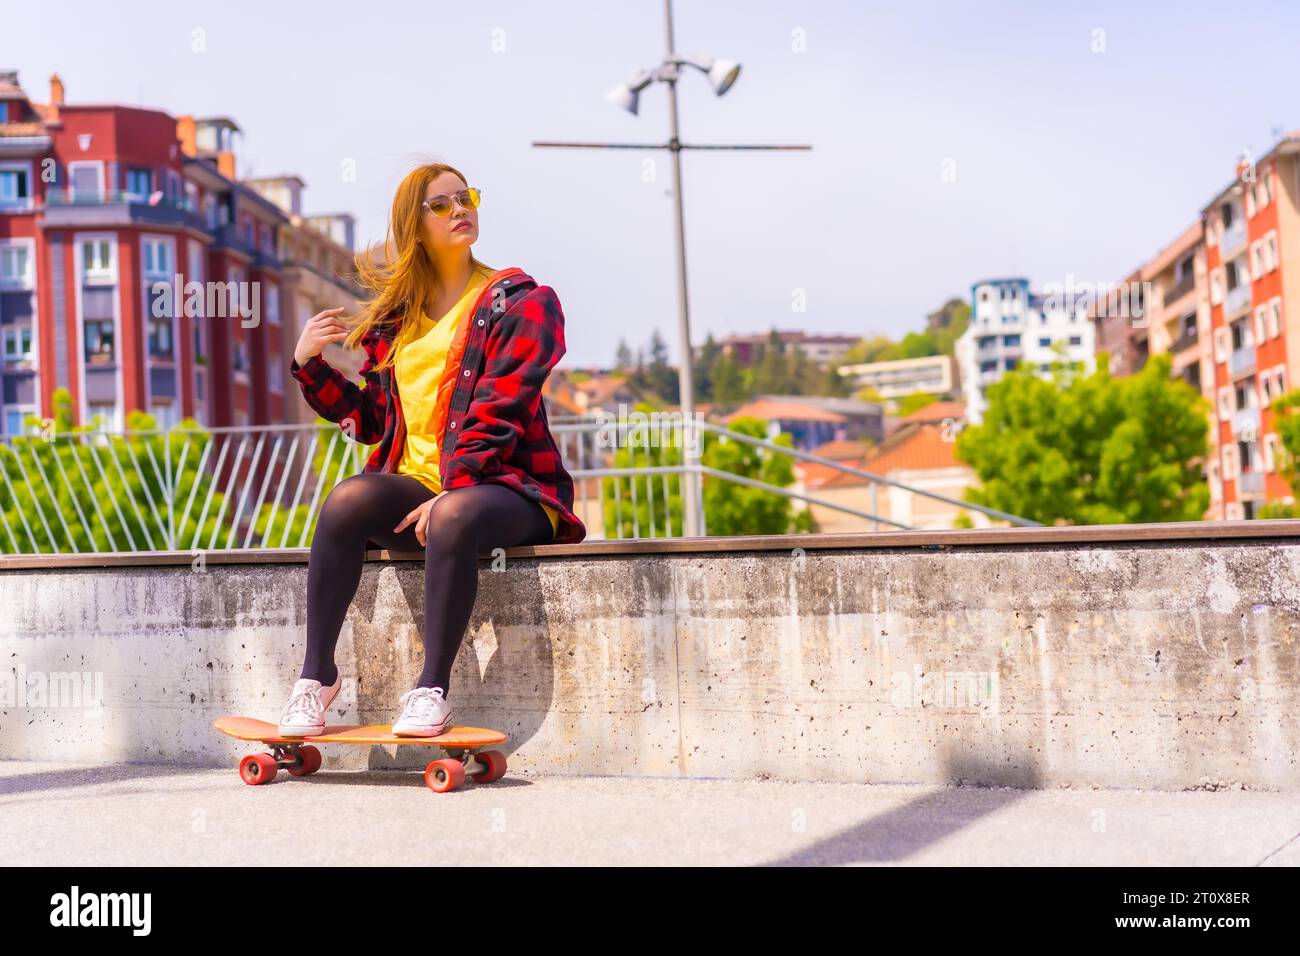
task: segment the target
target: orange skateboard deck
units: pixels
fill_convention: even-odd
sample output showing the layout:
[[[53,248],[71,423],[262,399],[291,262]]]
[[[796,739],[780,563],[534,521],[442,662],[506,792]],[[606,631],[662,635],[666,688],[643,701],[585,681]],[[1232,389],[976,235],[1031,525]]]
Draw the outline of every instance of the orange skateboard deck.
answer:
[[[437,746],[447,753],[446,757],[431,762],[425,770],[425,783],[435,792],[446,792],[460,787],[467,777],[477,783],[488,783],[501,778],[506,770],[506,757],[501,751],[481,749],[504,743],[508,736],[496,730],[472,727],[455,727],[435,737],[395,736],[388,725],[327,725],[322,734],[299,737],[280,736],[277,724],[249,717],[227,716],[214,721],[213,726],[222,733],[241,740],[261,742],[270,746],[272,753],[250,754],[242,759],[239,766],[241,778],[250,786],[272,783],[281,767],[294,777],[311,775],[321,767],[321,753],[314,743],[360,744],[365,745],[416,744]]]

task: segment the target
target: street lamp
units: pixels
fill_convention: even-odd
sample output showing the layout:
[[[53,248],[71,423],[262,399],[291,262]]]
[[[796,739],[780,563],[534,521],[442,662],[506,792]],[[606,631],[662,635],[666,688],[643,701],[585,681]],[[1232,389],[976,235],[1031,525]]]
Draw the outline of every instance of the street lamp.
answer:
[[[679,370],[680,407],[683,420],[683,531],[686,536],[701,536],[703,501],[699,470],[698,442],[685,440],[694,423],[693,353],[690,334],[680,152],[684,149],[809,150],[811,146],[783,145],[722,145],[682,144],[679,138],[676,84],[683,66],[693,67],[705,75],[718,96],[724,95],[734,84],[742,67],[735,61],[704,56],[681,56],[675,53],[671,0],[664,0],[668,53],[657,68],[637,72],[628,83],[617,86],[605,94],[605,99],[637,116],[640,93],[654,81],[668,84],[670,115],[670,140],[662,144],[642,144],[534,142],[537,147],[638,149],[667,149],[672,153],[673,183],[675,205],[678,287],[679,344],[681,355]]]

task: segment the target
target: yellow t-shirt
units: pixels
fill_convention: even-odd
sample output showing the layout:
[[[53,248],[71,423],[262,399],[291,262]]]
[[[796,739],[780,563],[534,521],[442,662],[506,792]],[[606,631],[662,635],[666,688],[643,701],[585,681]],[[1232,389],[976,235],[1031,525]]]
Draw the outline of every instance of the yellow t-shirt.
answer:
[[[422,314],[395,351],[394,368],[406,430],[404,449],[397,471],[418,479],[437,495],[441,490],[439,469],[440,459],[436,421],[440,419],[438,405],[438,388],[445,371],[449,350],[461,325],[466,321],[479,294],[496,270],[486,266],[476,266],[462,295],[447,313],[434,322]],[[558,529],[558,513],[548,505],[539,503],[550,521],[554,535]]]

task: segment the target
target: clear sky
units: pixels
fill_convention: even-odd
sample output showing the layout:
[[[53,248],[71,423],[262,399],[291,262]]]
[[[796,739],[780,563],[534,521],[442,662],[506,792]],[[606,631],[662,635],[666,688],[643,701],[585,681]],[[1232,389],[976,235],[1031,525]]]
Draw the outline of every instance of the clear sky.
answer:
[[[1281,130],[1298,127],[1300,4],[1280,2],[950,3],[675,0],[676,48],[742,62],[739,82],[720,99],[693,69],[678,84],[684,142],[811,144],[811,153],[686,152],[683,159],[693,339],[778,328],[897,337],[922,326],[924,314],[984,276],[1027,275],[1033,283],[1118,280],[1176,236],[1230,178],[1240,152],[1264,153]],[[667,152],[535,149],[532,140],[655,142],[667,139],[667,87],[656,83],[643,93],[639,118],[602,100],[607,89],[660,62],[666,48],[662,0],[373,4],[232,2],[197,4],[64,1],[57,4],[4,2],[0,56],[38,102],[47,100],[49,74],[61,73],[70,103],[114,102],[232,118],[244,129],[240,174],[298,173],[306,182],[305,212],[352,211],[362,240],[381,239],[395,183],[417,161],[450,161],[483,190],[477,257],[496,267],[518,265],[557,290],[566,314],[567,364],[610,364],[620,337],[641,346],[655,326],[678,354],[670,162]],[[346,161],[355,161],[355,182],[341,175]]]

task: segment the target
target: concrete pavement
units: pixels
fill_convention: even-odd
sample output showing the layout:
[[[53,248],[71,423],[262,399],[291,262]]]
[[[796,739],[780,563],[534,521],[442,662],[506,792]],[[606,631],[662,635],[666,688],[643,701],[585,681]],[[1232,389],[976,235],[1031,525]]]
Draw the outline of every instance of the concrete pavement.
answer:
[[[551,776],[511,772],[499,782],[440,795],[427,790],[419,773],[322,771],[300,780],[282,773],[270,786],[244,785],[235,770],[152,765],[94,765],[2,761],[0,765],[0,865],[274,865],[290,863],[341,865],[426,864],[584,865],[1300,865],[1300,804],[1292,794],[1262,791],[1029,790],[671,778]]]

